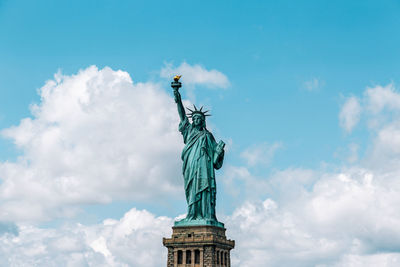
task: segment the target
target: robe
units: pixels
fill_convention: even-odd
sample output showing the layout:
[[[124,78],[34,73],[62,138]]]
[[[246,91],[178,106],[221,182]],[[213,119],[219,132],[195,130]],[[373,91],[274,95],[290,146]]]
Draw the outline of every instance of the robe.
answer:
[[[185,145],[181,157],[183,162],[182,173],[183,171],[185,193],[188,206],[188,212],[186,220],[195,220],[204,219],[217,221],[215,213],[216,197],[216,190],[215,173],[214,168],[217,169],[221,168],[223,163],[224,153],[216,154],[216,150],[217,144],[212,134],[205,127],[201,130],[196,129],[186,118],[179,125],[179,131],[182,133]]]

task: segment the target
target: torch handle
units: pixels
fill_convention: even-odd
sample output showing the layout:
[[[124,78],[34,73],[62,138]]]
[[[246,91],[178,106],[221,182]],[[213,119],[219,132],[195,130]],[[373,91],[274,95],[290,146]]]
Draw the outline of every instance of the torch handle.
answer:
[[[182,86],[181,82],[177,82],[173,81],[172,83],[171,81],[171,86],[174,90],[178,91],[181,86]]]

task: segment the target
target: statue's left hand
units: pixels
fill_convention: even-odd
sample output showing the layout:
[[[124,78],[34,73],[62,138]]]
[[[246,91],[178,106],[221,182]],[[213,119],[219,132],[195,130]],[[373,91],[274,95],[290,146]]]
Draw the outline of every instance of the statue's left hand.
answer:
[[[224,151],[225,143],[222,141],[220,141],[216,147],[215,149],[213,162],[214,164],[214,168],[219,169],[222,167],[223,160],[224,156]]]
[[[219,155],[224,151],[225,143],[221,140],[218,144],[216,148],[216,153]]]

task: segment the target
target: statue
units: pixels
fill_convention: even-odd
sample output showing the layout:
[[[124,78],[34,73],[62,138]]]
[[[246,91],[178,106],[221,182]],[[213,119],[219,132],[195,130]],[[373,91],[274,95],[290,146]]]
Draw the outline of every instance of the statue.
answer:
[[[181,157],[183,161],[183,166],[182,170],[184,179],[184,187],[188,208],[187,217],[180,221],[175,222],[175,226],[200,225],[211,225],[223,227],[222,223],[218,222],[215,211],[216,201],[216,190],[215,173],[214,169],[220,169],[223,164],[225,143],[221,141],[217,144],[211,132],[206,129],[206,117],[210,116],[202,107],[198,110],[195,105],[193,110],[188,108],[190,112],[187,116],[183,106],[179,89],[182,85],[179,81],[180,76],[175,76],[171,85],[173,89],[175,100],[180,118],[179,130],[183,136],[184,146]],[[192,119],[192,123],[190,123],[188,117]]]

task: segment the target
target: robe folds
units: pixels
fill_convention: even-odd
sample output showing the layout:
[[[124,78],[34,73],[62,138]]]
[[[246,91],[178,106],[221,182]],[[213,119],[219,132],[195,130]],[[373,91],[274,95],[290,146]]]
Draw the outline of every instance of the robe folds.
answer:
[[[224,152],[217,154],[216,151],[217,144],[212,134],[205,128],[198,130],[185,118],[179,125],[179,131],[182,133],[185,145],[181,157],[183,162],[182,173],[183,171],[185,193],[188,206],[188,212],[186,220],[197,220],[201,219],[216,220],[215,210],[216,200],[216,190],[215,173],[214,168],[218,169],[222,167],[224,155]]]

